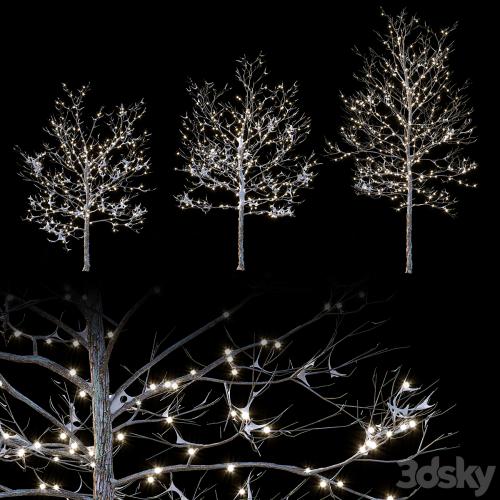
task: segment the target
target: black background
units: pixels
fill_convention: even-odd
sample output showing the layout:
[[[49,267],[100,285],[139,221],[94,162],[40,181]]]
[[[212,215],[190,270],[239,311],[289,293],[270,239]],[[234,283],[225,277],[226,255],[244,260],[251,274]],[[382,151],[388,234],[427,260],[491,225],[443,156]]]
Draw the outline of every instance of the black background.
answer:
[[[452,64],[456,81],[471,80],[470,93],[479,140],[468,151],[480,165],[477,190],[458,193],[461,199],[456,219],[425,209],[416,210],[414,225],[414,276],[404,276],[404,219],[384,201],[356,197],[351,188],[351,162],[332,165],[326,158],[294,219],[247,218],[246,235],[247,273],[236,273],[236,218],[234,213],[179,211],[172,196],[182,188],[183,176],[175,171],[180,115],[190,108],[185,90],[187,79],[214,81],[222,85],[233,77],[235,58],[265,53],[272,80],[299,81],[302,106],[312,119],[312,134],[303,151],[313,148],[322,155],[325,139],[335,139],[341,120],[339,90],[349,93],[356,86],[351,75],[360,65],[351,48],[365,49],[376,42],[373,30],[384,28],[378,4],[310,2],[299,6],[276,2],[272,6],[258,3],[211,6],[165,4],[162,10],[147,2],[131,7],[90,8],[89,4],[34,12],[31,8],[4,16],[2,78],[3,165],[0,171],[1,257],[4,288],[18,291],[43,287],[60,290],[65,284],[79,287],[82,258],[78,241],[70,253],[45,240],[45,234],[22,220],[30,187],[17,176],[19,161],[13,146],[32,151],[40,147],[43,128],[64,82],[73,87],[91,82],[89,105],[128,103],[143,97],[149,109],[143,123],[151,132],[152,173],[146,181],[156,189],[142,197],[150,212],[143,232],[112,234],[108,226],[96,227],[91,239],[92,275],[101,282],[106,306],[117,316],[150,286],[161,285],[160,312],[145,319],[141,329],[195,326],[257,287],[271,292],[259,319],[278,325],[276,316],[303,319],[342,287],[367,290],[370,297],[389,300],[362,315],[390,319],[375,335],[386,345],[412,345],[398,360],[413,370],[423,382],[439,379],[443,404],[457,403],[442,425],[446,430],[459,431],[457,452],[470,464],[493,465],[497,422],[493,408],[498,394],[495,344],[498,276],[496,239],[497,219],[497,81],[494,76],[498,58],[494,17],[487,1],[461,5],[451,2],[381,2],[390,14],[406,6],[437,29],[459,21]],[[437,491],[419,493],[418,498],[474,498],[471,491]],[[134,354],[137,338],[121,348],[123,356]],[[328,455],[318,450],[318,462]],[[291,303],[283,297],[293,294]]]

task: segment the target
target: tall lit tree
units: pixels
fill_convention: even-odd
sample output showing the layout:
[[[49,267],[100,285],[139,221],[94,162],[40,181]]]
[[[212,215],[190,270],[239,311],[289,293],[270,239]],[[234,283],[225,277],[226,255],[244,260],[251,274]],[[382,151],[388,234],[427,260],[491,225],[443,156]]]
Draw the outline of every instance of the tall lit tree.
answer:
[[[352,157],[355,163],[354,186],[357,193],[374,197],[389,197],[395,204],[397,210],[406,210],[406,273],[412,273],[412,243],[413,209],[418,206],[429,206],[450,214],[456,201],[446,188],[446,184],[453,182],[469,187],[466,177],[478,165],[462,155],[463,146],[474,141],[471,112],[465,92],[466,86],[457,87],[450,79],[449,61],[452,45],[448,38],[452,28],[435,32],[415,17],[409,17],[404,11],[395,18],[382,13],[387,22],[387,32],[380,35],[381,51],[371,50],[363,59],[363,69],[355,76],[362,88],[350,97],[342,96],[347,116],[346,123],[341,129],[341,135],[348,148],[330,144],[329,148],[335,160]]]
[[[313,177],[312,169],[315,164],[313,156],[302,156],[295,151],[297,145],[304,141],[310,130],[310,121],[299,109],[296,102],[297,84],[286,87],[283,83],[270,87],[266,82],[267,74],[262,56],[253,61],[244,58],[238,61],[236,76],[238,87],[236,95],[228,97],[229,87],[217,90],[213,83],[193,84],[187,89],[193,100],[193,111],[183,118],[182,147],[178,154],[186,162],[182,169],[189,177],[184,193],[176,197],[182,208],[197,208],[207,212],[213,209],[236,210],[238,214],[238,270],[244,270],[244,220],[247,215],[267,215],[274,218],[294,215],[294,207],[299,201],[299,189],[309,186]],[[223,194],[213,196],[209,193],[218,191]]]
[[[401,499],[396,493],[363,493],[359,473],[349,477],[350,467],[401,460],[401,445],[393,449],[391,441],[407,443],[404,459],[431,452],[444,436],[429,437],[429,421],[441,413],[430,400],[434,389],[413,387],[399,369],[373,379],[374,393],[351,395],[347,387],[360,363],[385,351],[379,348],[345,350],[346,341],[372,330],[372,324],[360,324],[354,331],[342,334],[339,328],[341,317],[361,309],[366,300],[356,295],[323,307],[316,315],[272,338],[250,338],[240,344],[230,335],[226,321],[235,322],[243,302],[190,333],[175,339],[155,338],[150,359],[120,376],[109,368],[117,343],[128,333],[128,342],[138,341],[131,320],[147,297],[137,302],[117,323],[104,313],[99,293],[94,290],[85,295],[67,294],[60,305],[44,300],[25,300],[8,294],[1,309],[4,345],[0,353],[0,498],[43,496],[85,500],[113,500],[121,498],[143,498],[202,499],[212,487],[201,486],[200,477],[180,485],[185,474],[204,477],[210,472],[233,476],[234,497],[253,499],[263,471],[281,472],[297,479],[291,492],[281,492],[272,498],[304,498],[308,488],[317,489],[334,498]],[[265,459],[266,443],[272,439],[274,451],[284,439],[296,439],[306,434],[311,437],[308,443],[283,463]],[[25,368],[22,381],[7,369],[17,365],[45,369],[54,382],[54,390],[38,391],[29,382],[29,367]],[[318,463],[318,443],[334,442],[345,433],[352,433],[343,454],[327,463]],[[310,341],[300,351],[292,347],[313,325],[333,331],[322,345]],[[216,343],[213,353],[199,351],[194,358],[196,346],[207,334]],[[9,463],[24,469],[24,485],[18,485]],[[144,343],[143,324],[139,320],[140,338]],[[308,411],[302,416],[298,408],[306,404]],[[259,456],[249,460],[246,448]],[[136,452],[142,439],[144,456]],[[287,395],[281,408],[279,393]],[[296,402],[292,413],[289,402]]]
[[[137,231],[143,223],[146,209],[133,201],[137,195],[144,190],[143,185],[135,181],[149,171],[149,160],[143,155],[149,133],[136,131],[136,123],[146,111],[142,101],[127,107],[121,105],[109,113],[101,109],[93,115],[85,116],[84,98],[88,90],[87,85],[75,92],[63,85],[65,96],[55,102],[56,111],[46,130],[52,141],[43,145],[42,152],[33,155],[22,152],[22,177],[36,186],[36,194],[30,196],[27,220],[37,223],[41,229],[49,233],[49,241],[60,241],[68,249],[69,239],[83,239],[84,271],[90,271],[90,233],[91,225],[101,222],[111,223],[114,231],[122,226]]]

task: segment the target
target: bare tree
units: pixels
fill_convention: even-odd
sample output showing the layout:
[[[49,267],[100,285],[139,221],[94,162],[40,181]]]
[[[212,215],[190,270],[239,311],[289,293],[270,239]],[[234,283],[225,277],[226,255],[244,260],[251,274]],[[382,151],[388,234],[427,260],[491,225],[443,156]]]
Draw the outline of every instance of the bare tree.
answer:
[[[49,233],[49,241],[60,241],[68,249],[69,239],[83,239],[84,271],[90,271],[90,226],[101,221],[111,223],[114,232],[121,226],[137,231],[143,223],[146,209],[139,204],[134,204],[133,199],[144,190],[143,184],[136,184],[136,179],[149,171],[149,160],[144,155],[148,132],[136,132],[136,123],[146,111],[142,101],[127,107],[121,105],[111,112],[106,112],[102,109],[91,116],[85,116],[84,98],[88,90],[88,85],[75,92],[63,85],[65,97],[55,101],[56,112],[45,131],[52,139],[52,144],[44,143],[42,152],[32,155],[21,152],[23,161],[21,174],[23,178],[35,185],[36,194],[29,197],[29,207],[27,220],[37,223],[41,229]]]
[[[477,168],[477,164],[462,156],[462,147],[474,141],[471,112],[465,92],[466,86],[458,87],[450,81],[449,58],[453,46],[448,37],[453,28],[435,32],[415,17],[409,17],[404,11],[395,18],[382,13],[388,24],[387,32],[378,36],[382,46],[380,53],[372,49],[363,59],[363,69],[355,76],[362,88],[350,97],[342,96],[346,112],[346,122],[340,133],[348,149],[330,144],[329,149],[336,160],[352,157],[355,163],[354,186],[357,193],[374,197],[388,197],[395,203],[397,211],[406,209],[406,273],[412,273],[412,243],[413,207],[428,206],[450,213],[456,200],[447,190],[445,185],[453,181],[464,186],[469,186],[465,178],[468,173]]]
[[[200,476],[216,471],[235,476],[234,496],[257,500],[256,485],[263,471],[282,471],[297,479],[294,489],[278,498],[303,498],[309,488],[322,490],[327,497],[355,496],[374,500],[404,498],[395,494],[363,493],[355,478],[349,479],[347,470],[356,464],[395,463],[403,458],[388,459],[392,441],[406,440],[408,447],[404,460],[439,449],[436,445],[444,436],[428,438],[429,421],[441,413],[430,400],[435,389],[414,387],[399,369],[373,380],[374,394],[370,389],[367,402],[345,390],[359,363],[387,351],[377,346],[365,350],[343,351],[347,341],[373,329],[373,323],[364,323],[345,335],[340,332],[341,319],[362,309],[367,300],[356,295],[342,297],[342,301],[325,305],[316,315],[272,338],[255,338],[240,346],[229,332],[228,318],[234,321],[246,300],[195,330],[169,343],[155,338],[150,360],[137,369],[128,370],[124,378],[110,372],[109,361],[122,334],[133,334],[130,321],[149,295],[140,300],[116,323],[103,312],[100,294],[94,290],[83,296],[64,296],[66,317],[46,311],[59,311],[59,303],[6,296],[1,312],[5,349],[1,351],[0,396],[0,454],[2,483],[9,483],[8,462],[33,473],[33,484],[17,488],[0,483],[0,498],[41,496],[77,499],[158,498],[203,499],[213,487],[202,486],[201,479],[188,482],[189,493],[179,486],[179,477],[187,473]],[[52,395],[46,408],[48,394],[33,393],[33,388],[22,389],[5,375],[8,362],[14,366],[35,365],[53,376],[57,395]],[[305,452],[317,457],[317,442],[336,441],[334,436],[348,432],[359,442],[352,451],[347,447],[344,457],[332,463],[303,465]],[[262,458],[266,441],[294,439],[304,435],[314,436],[298,456],[289,456],[284,464]],[[309,342],[311,349],[293,353],[292,342],[314,325],[332,332],[322,346]],[[226,340],[214,350],[219,353],[208,363],[194,357],[195,346],[205,335],[215,340],[217,327]],[[126,455],[126,450],[142,439],[147,444],[148,464]],[[139,469],[117,478],[114,472],[116,462],[131,464]],[[237,459],[239,441],[258,456],[256,460]],[[296,407],[292,412],[289,401],[313,408],[301,422]],[[68,350],[82,353],[79,365],[67,366]],[[275,395],[286,390],[286,407],[281,409]],[[47,424],[46,431],[33,431],[35,421]],[[82,316],[80,327],[74,327],[75,314]],[[190,364],[186,370],[182,356],[186,356]],[[184,370],[175,373],[181,359]],[[274,399],[271,405],[265,403],[266,396]],[[421,434],[417,439],[409,439],[408,435]],[[377,448],[384,448],[384,455],[377,454]],[[220,459],[231,455],[231,462]]]
[[[213,209],[234,210],[238,211],[238,270],[244,270],[244,221],[246,215],[267,215],[274,218],[294,215],[294,207],[299,201],[299,190],[310,185],[313,175],[314,160],[312,155],[304,157],[295,152],[295,147],[306,139],[310,128],[310,121],[298,108],[296,98],[298,89],[296,83],[288,88],[282,83],[270,88],[266,82],[267,73],[262,56],[253,61],[244,58],[238,61],[236,77],[239,87],[238,93],[232,98],[227,97],[229,90],[227,86],[218,91],[213,83],[191,84],[188,90],[193,99],[194,107],[192,113],[183,118],[182,147],[178,154],[186,162],[182,169],[189,177],[184,193],[176,197],[181,208],[197,208],[207,212]],[[226,193],[214,201],[206,197],[210,192]]]

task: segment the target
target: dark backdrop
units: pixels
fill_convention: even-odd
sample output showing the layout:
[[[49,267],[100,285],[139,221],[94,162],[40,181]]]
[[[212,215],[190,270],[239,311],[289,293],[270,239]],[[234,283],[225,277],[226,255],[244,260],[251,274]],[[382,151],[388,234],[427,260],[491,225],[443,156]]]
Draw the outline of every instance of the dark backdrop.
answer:
[[[297,7],[285,2],[209,6],[165,4],[161,9],[152,2],[128,7],[92,8],[87,4],[36,11],[26,7],[4,16],[3,41],[2,166],[0,170],[1,256],[3,289],[24,290],[42,285],[55,289],[79,284],[82,261],[79,242],[70,253],[45,240],[45,234],[22,220],[30,187],[17,176],[18,166],[14,145],[33,151],[41,145],[43,128],[64,82],[71,86],[92,83],[89,105],[125,103],[144,97],[149,110],[143,124],[151,131],[152,173],[147,182],[156,189],[142,198],[150,211],[143,232],[112,234],[107,226],[97,227],[92,235],[93,277],[101,282],[107,305],[117,314],[152,284],[162,286],[162,315],[169,315],[168,325],[192,324],[223,308],[253,287],[274,291],[274,297],[291,292],[302,298],[305,313],[343,285],[368,290],[372,297],[389,299],[374,315],[390,319],[376,334],[387,345],[412,345],[400,359],[427,382],[439,377],[443,401],[457,403],[443,427],[459,431],[459,452],[471,464],[494,464],[496,416],[490,405],[495,403],[497,381],[495,338],[497,297],[496,190],[497,81],[493,76],[498,58],[494,17],[487,1],[459,5],[454,2],[407,2],[406,7],[437,28],[459,21],[452,63],[457,81],[471,79],[470,93],[479,139],[468,151],[480,164],[478,190],[458,193],[461,199],[456,219],[423,208],[415,212],[414,240],[415,276],[404,276],[404,219],[384,201],[356,197],[351,188],[351,162],[332,165],[327,159],[293,219],[248,218],[246,230],[247,273],[236,273],[236,218],[234,213],[213,212],[209,215],[177,209],[172,196],[182,188],[183,176],[175,171],[180,116],[191,105],[185,91],[188,78],[224,83],[233,77],[235,59],[244,54],[266,53],[271,79],[300,82],[300,101],[312,120],[312,133],[307,145],[321,154],[326,139],[335,139],[340,122],[339,90],[350,92],[355,86],[351,73],[360,66],[351,49],[355,45],[363,50],[375,42],[374,29],[384,29],[377,3],[308,2]],[[420,493],[422,498],[473,498],[472,491]],[[381,2],[388,13],[396,13],[406,4],[402,2]],[[290,316],[301,316],[295,307]]]

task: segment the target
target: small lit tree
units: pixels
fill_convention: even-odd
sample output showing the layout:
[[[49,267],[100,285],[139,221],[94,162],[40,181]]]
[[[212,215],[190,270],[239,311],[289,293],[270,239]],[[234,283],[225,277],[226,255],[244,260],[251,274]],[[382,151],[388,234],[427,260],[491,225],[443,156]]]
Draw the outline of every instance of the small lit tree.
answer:
[[[362,88],[350,97],[342,96],[347,116],[340,133],[348,148],[330,144],[329,151],[336,160],[352,157],[355,163],[354,186],[357,193],[373,197],[388,197],[395,203],[397,210],[406,210],[406,273],[413,273],[412,252],[413,208],[419,206],[428,206],[450,213],[456,201],[444,186],[454,181],[463,186],[469,186],[465,176],[478,166],[462,155],[462,147],[474,141],[471,113],[464,87],[458,87],[451,82],[448,58],[453,47],[447,38],[453,29],[444,29],[439,32],[433,31],[415,17],[408,17],[404,11],[395,18],[382,13],[388,24],[387,32],[379,36],[382,46],[380,52],[372,50],[363,59],[363,68],[356,76]]]
[[[146,111],[142,101],[127,107],[121,105],[109,113],[101,109],[92,116],[85,116],[84,98],[88,90],[87,85],[75,92],[63,85],[65,97],[56,101],[56,113],[51,119],[46,130],[53,142],[43,144],[42,152],[33,155],[21,152],[23,160],[21,174],[24,179],[35,185],[37,194],[30,196],[27,220],[37,223],[41,229],[49,233],[49,241],[60,241],[68,249],[69,239],[83,239],[84,271],[90,271],[90,226],[101,221],[111,223],[114,232],[121,226],[137,231],[142,225],[147,210],[139,204],[134,204],[134,198],[145,188],[135,180],[149,171],[149,160],[144,155],[148,132],[136,132],[136,123]]]
[[[309,132],[310,120],[300,112],[296,102],[297,84],[287,87],[283,84],[268,87],[263,58],[259,57],[254,62],[244,58],[238,61],[236,76],[239,87],[238,93],[231,99],[227,98],[228,87],[218,91],[212,83],[193,84],[187,89],[193,100],[193,112],[183,118],[182,147],[178,154],[186,162],[182,169],[189,177],[184,193],[176,197],[181,208],[197,208],[207,212],[213,209],[236,210],[238,214],[238,270],[245,270],[244,251],[244,220],[247,215],[267,215],[274,218],[294,215],[294,207],[299,201],[299,190],[310,185],[313,177],[312,169],[315,164],[313,156],[302,156],[295,151],[297,145],[304,141]],[[217,191],[225,193],[214,199],[207,194]]]
[[[377,347],[344,352],[346,341],[372,330],[371,324],[361,325],[343,336],[339,329],[341,317],[361,309],[367,300],[357,295],[324,306],[315,316],[272,338],[256,338],[240,344],[229,333],[225,321],[237,321],[238,311],[246,301],[179,339],[155,338],[151,358],[139,368],[128,370],[124,378],[110,372],[110,360],[118,341],[127,333],[134,334],[129,321],[146,299],[139,300],[117,323],[104,313],[99,292],[93,291],[86,295],[67,295],[62,300],[66,303],[64,321],[59,313],[46,312],[47,301],[25,300],[8,294],[1,309],[5,346],[0,352],[0,463],[1,471],[0,498],[42,496],[86,500],[112,500],[123,498],[143,498],[202,499],[206,490],[199,491],[201,479],[188,482],[189,492],[179,486],[179,477],[187,473],[200,476],[218,472],[234,476],[234,497],[253,499],[262,471],[283,472],[298,480],[291,491],[272,498],[304,498],[308,488],[317,488],[334,498],[400,499],[396,494],[364,494],[355,475],[349,479],[349,467],[374,462],[387,463],[413,458],[436,449],[435,444],[444,437],[428,438],[429,421],[441,412],[429,401],[434,390],[413,387],[399,369],[372,380],[376,393],[352,395],[346,387],[360,362],[386,351]],[[54,391],[40,392],[7,372],[7,365],[33,365],[46,370],[54,379]],[[275,441],[274,450],[282,440],[297,438],[305,434],[315,437],[295,456],[288,456],[285,464],[263,458],[268,440]],[[331,440],[350,431],[358,444],[339,451],[339,460],[318,464],[317,443]],[[293,350],[292,342],[300,341],[301,333],[322,321],[331,333],[322,346],[307,342],[308,349]],[[192,348],[207,334],[213,343],[217,332],[223,337],[213,353],[206,353],[211,361],[202,363]],[[390,459],[391,442],[405,440],[409,446],[404,458]],[[34,476],[24,475],[24,486],[17,486],[8,464],[17,465]],[[141,442],[147,443],[147,457],[127,456],[126,450]],[[132,472],[115,477],[116,463],[132,467]],[[239,442],[260,456],[250,461]],[[81,360],[68,366],[68,349]],[[303,417],[295,409],[305,405],[310,409]],[[276,395],[287,393],[283,408]],[[377,453],[376,448],[384,448],[384,456]],[[420,436],[416,440],[408,438],[409,434]],[[264,402],[274,397],[272,404]]]

